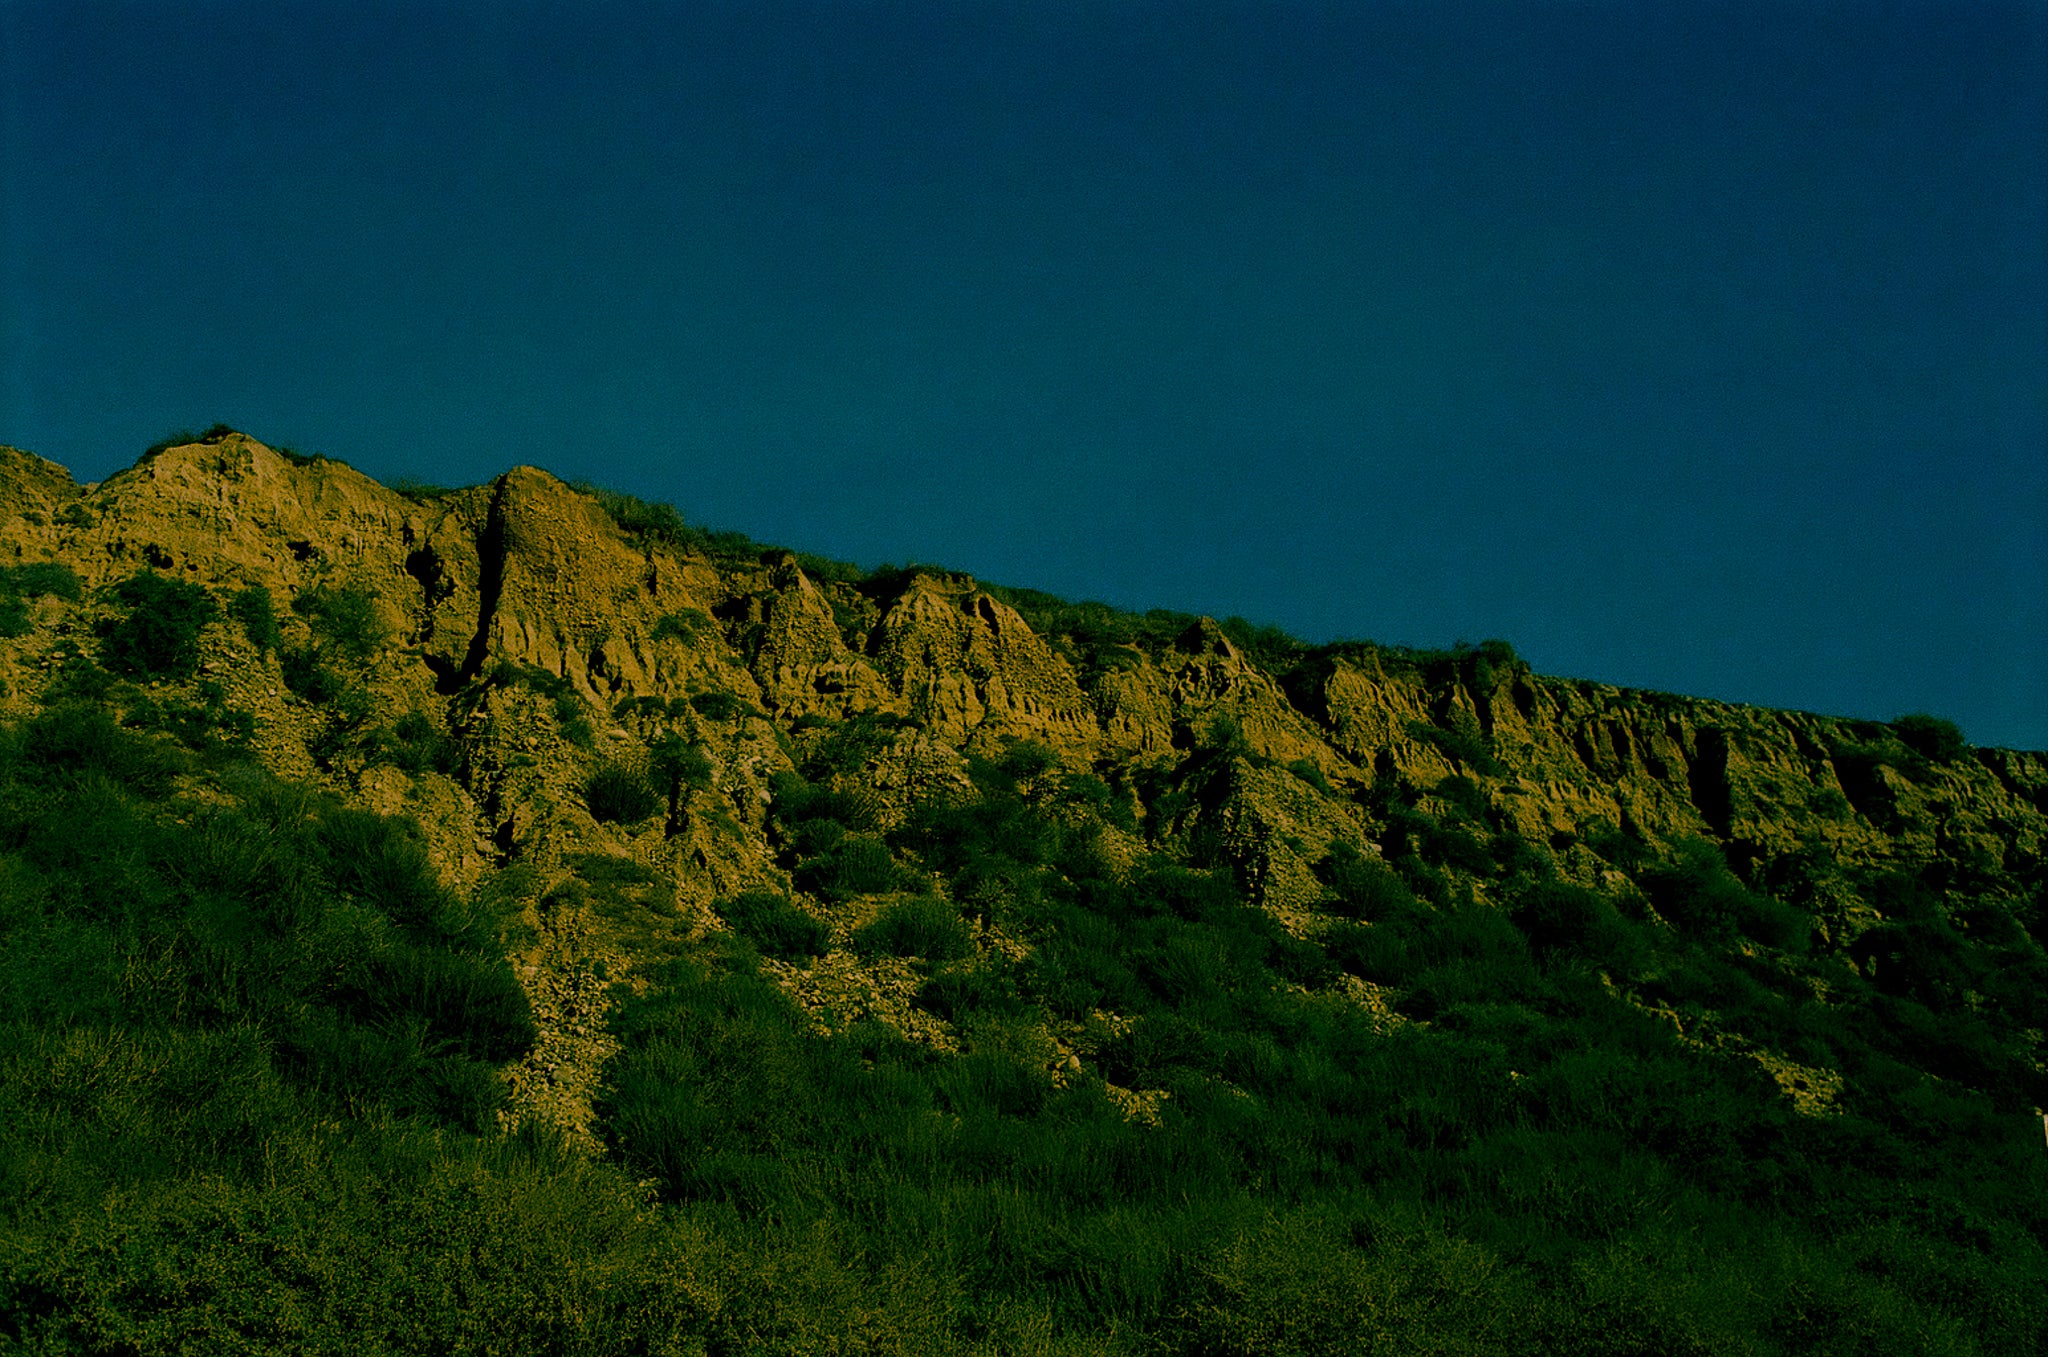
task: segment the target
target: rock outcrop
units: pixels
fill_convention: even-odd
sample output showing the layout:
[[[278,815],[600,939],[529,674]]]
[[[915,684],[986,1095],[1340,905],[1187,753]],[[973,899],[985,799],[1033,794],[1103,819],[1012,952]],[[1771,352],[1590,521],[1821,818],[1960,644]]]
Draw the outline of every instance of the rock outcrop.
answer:
[[[0,711],[23,717],[77,690],[119,605],[108,589],[142,570],[202,587],[218,599],[267,590],[281,630],[269,645],[225,611],[205,629],[194,674],[143,682],[156,703],[193,702],[244,718],[250,747],[267,766],[384,812],[418,816],[449,879],[465,884],[511,862],[534,867],[535,944],[520,961],[543,1011],[573,1021],[518,1078],[567,1125],[606,1050],[591,1024],[592,964],[630,974],[631,948],[547,893],[589,855],[632,860],[667,883],[663,906],[683,928],[719,928],[718,901],[750,886],[792,887],[768,830],[772,789],[825,731],[858,717],[886,718],[886,736],[842,782],[875,799],[877,823],[893,823],[933,788],[965,789],[967,761],[1032,741],[1071,774],[1095,773],[1147,818],[1134,841],[1171,853],[1198,839],[1233,865],[1251,898],[1300,935],[1317,929],[1331,853],[1379,854],[1388,796],[1451,799],[1477,820],[1552,855],[1564,875],[1599,886],[1611,867],[1591,846],[1616,833],[1652,847],[1705,836],[1756,882],[1810,858],[1852,869],[1945,867],[2017,897],[2039,889],[2048,845],[2048,755],[1995,749],[1926,758],[1878,724],[1543,678],[1508,655],[1477,651],[1422,658],[1365,646],[1328,648],[1275,673],[1205,618],[1160,639],[1039,635],[1021,609],[963,575],[932,571],[857,580],[815,578],[790,554],[718,555],[669,534],[625,531],[599,500],[529,466],[472,489],[408,497],[333,461],[296,458],[236,433],[160,452],[94,486],[29,453],[0,448],[0,562],[68,567],[80,587],[28,598],[20,634],[0,639]],[[705,772],[672,788],[670,813],[624,822],[594,816],[584,790],[600,768],[645,769],[665,740],[701,751]],[[321,649],[320,591],[366,600],[374,642],[357,654]],[[332,656],[347,702],[310,694],[287,657]],[[400,720],[452,750],[436,760],[383,758]],[[1823,927],[1854,934],[1864,905],[1819,898]],[[1141,806],[1138,785],[1178,787],[1181,795]]]

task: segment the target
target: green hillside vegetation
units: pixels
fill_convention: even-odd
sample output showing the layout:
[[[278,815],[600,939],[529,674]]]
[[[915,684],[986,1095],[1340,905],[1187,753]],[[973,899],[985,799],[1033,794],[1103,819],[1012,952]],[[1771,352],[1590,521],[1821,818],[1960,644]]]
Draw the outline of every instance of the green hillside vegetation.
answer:
[[[889,710],[757,707],[743,661],[764,611],[660,602],[648,645],[714,648],[733,666],[605,693],[517,653],[487,656],[441,690],[377,688],[398,640],[370,588],[325,575],[279,590],[142,570],[99,587],[93,614],[50,620],[88,595],[71,569],[43,563],[0,571],[0,636],[43,642],[39,712],[0,726],[0,1345],[22,1353],[1065,1354],[1136,1357],[1326,1354],[2008,1354],[2048,1345],[2047,874],[2036,852],[1939,842],[1845,864],[1820,833],[1768,842],[1582,819],[1541,839],[1506,812],[1519,753],[1483,706],[1528,670],[1501,641],[1436,650],[1304,643],[1276,629],[994,589],[1078,675],[1123,680],[1220,629],[1288,720],[1332,728],[1325,683],[1342,663],[1422,686],[1383,737],[1420,758],[1299,759],[1221,702],[1179,722],[1140,759],[977,736],[942,777],[889,783],[878,770],[934,727]],[[577,833],[526,859],[512,820],[421,827],[267,772],[253,716],[230,702],[226,644],[297,730],[290,763],[443,794],[531,777]],[[1825,816],[1883,834],[1923,785],[1994,767],[1950,722],[1923,715],[1827,726]],[[574,958],[606,999],[582,1011],[611,1050],[574,1136],[517,1111],[515,1074],[548,1051],[547,989],[527,985],[549,931],[574,914],[603,946]],[[1348,834],[1292,843],[1308,904],[1273,909],[1232,814],[1284,794]],[[773,575],[784,557],[626,495],[599,501],[636,540]],[[860,634],[912,576],[797,558],[836,590],[818,628]],[[898,1022],[797,986],[861,968],[897,979]],[[437,873],[430,829],[450,829],[498,863],[461,890]],[[672,865],[745,839],[716,878]]]
[[[2043,1096],[2031,1059],[2047,978],[2038,901],[1956,900],[1955,883],[1894,876],[1862,883],[1889,921],[1857,944],[1870,982],[1821,942],[1798,902],[1745,887],[1705,841],[1663,857],[1616,838],[1634,889],[1605,894],[1555,878],[1540,847],[1505,843],[1448,788],[1438,817],[1408,788],[1389,795],[1388,859],[1331,858],[1328,932],[1305,943],[1247,906],[1227,864],[1177,856],[1166,843],[1122,878],[1107,868],[1101,837],[1132,814],[1100,778],[1061,775],[1030,745],[974,764],[976,794],[935,798],[886,835],[799,777],[779,787],[777,823],[800,870],[865,840],[893,872],[946,887],[886,910],[855,944],[912,958],[926,976],[917,1001],[957,1024],[965,1049],[944,1055],[872,1022],[820,1034],[761,972],[761,955],[815,956],[823,932],[779,896],[735,900],[737,932],[690,944],[669,930],[654,986],[623,1004],[601,1162],[495,1127],[492,1068],[533,1036],[503,955],[506,908],[529,881],[514,870],[465,900],[435,883],[406,824],[339,807],[220,752],[206,759],[75,706],[11,729],[0,744],[0,1024],[0,1334],[24,1351],[834,1352],[827,1334],[881,1351],[1340,1352],[2025,1351],[2048,1324],[2048,1159],[2024,1110]],[[1799,1116],[1741,1037],[1845,1074],[1833,1115]],[[1051,1069],[1047,1022],[1078,1027],[1081,1069]],[[975,946],[988,923],[1036,944],[1024,963]],[[1392,1014],[1343,999],[1347,976],[1393,987]],[[1164,1090],[1150,1116],[1129,1117],[1111,1087]],[[1178,778],[1230,776],[1198,749]],[[1477,903],[1466,878],[1490,879],[1508,908]],[[1149,794],[1205,793],[1170,778]]]

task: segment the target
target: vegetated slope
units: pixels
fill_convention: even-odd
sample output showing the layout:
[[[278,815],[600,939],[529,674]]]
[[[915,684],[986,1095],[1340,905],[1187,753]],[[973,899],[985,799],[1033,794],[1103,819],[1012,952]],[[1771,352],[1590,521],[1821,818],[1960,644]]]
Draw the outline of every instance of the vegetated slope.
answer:
[[[2048,1157],[2040,1140],[2048,759],[1966,746],[1942,721],[1853,722],[1542,678],[1497,643],[1436,653],[1299,643],[1235,621],[1117,612],[920,568],[864,571],[693,529],[671,511],[519,469],[470,490],[394,489],[219,429],[89,488],[27,453],[0,454],[0,675],[14,732],[2,761],[11,1026],[0,1332],[30,1350],[170,1350],[218,1332],[253,1350],[1357,1352],[2009,1350],[2047,1337]]]

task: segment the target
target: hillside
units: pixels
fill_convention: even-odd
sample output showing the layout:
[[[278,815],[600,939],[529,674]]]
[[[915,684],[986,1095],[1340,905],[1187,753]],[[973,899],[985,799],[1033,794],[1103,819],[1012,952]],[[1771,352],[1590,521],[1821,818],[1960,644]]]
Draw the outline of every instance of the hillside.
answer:
[[[1119,612],[922,568],[865,571],[692,528],[666,508],[576,488],[529,467],[467,489],[381,486],[344,465],[225,433],[159,450],[94,487],[27,453],[0,448],[0,717],[11,723],[4,808],[12,1123],[0,1333],[27,1351],[170,1351],[215,1328],[252,1351],[337,1348],[398,1291],[391,1351],[1993,1351],[2048,1337],[2048,1158],[2043,1149],[2048,754],[1973,748],[1931,717],[1875,724],[1542,677],[1499,642],[1427,654],[1360,643],[1311,648],[1233,620]],[[126,1117],[226,1096],[124,1046],[144,1026],[168,1042],[246,1042],[280,1128],[124,1158],[81,1042],[142,1091]],[[52,812],[138,828],[130,886],[89,907],[98,866]],[[229,911],[242,948],[275,946],[289,995],[209,970]],[[365,1238],[418,1265],[356,1290]],[[334,979],[307,959],[361,945],[370,978]],[[300,923],[261,914],[288,879]],[[312,1226],[330,1215],[355,1222],[349,1245]]]

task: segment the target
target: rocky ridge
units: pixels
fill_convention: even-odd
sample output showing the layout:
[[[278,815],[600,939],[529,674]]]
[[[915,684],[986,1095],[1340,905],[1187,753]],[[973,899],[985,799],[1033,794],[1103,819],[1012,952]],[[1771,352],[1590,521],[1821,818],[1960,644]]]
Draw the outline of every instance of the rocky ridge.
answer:
[[[1252,901],[1300,937],[1324,926],[1332,855],[1386,853],[1390,798],[1536,846],[1567,880],[1626,891],[1606,842],[1617,835],[1653,849],[1703,837],[1751,882],[1801,890],[1821,932],[1842,946],[1883,920],[1845,881],[1856,873],[1931,865],[2018,900],[2039,894],[2048,832],[2048,755],[1985,749],[1929,757],[1888,726],[1542,677],[1494,646],[1421,657],[1365,645],[1322,648],[1279,669],[1262,663],[1209,618],[1119,641],[1033,626],[1024,609],[966,576],[927,569],[856,578],[783,552],[729,554],[621,523],[600,499],[528,466],[471,489],[404,495],[334,461],[293,457],[237,433],[159,451],[94,486],[29,453],[0,448],[0,565],[68,567],[80,589],[28,598],[19,633],[0,640],[0,711],[24,717],[80,689],[121,606],[108,591],[142,571],[203,587],[221,600],[258,587],[279,602],[275,646],[223,614],[204,628],[192,676],[131,685],[158,710],[182,704],[242,718],[249,748],[266,767],[383,813],[415,816],[449,882],[467,889],[509,866],[523,871],[526,928],[516,961],[542,1025],[542,1042],[512,1075],[514,1110],[585,1134],[610,1041],[601,1018],[611,985],[633,981],[640,942],[725,927],[721,903],[752,887],[787,893],[831,929],[832,946],[813,964],[775,963],[787,989],[826,1026],[875,1017],[944,1048],[948,1024],[909,1003],[918,980],[901,960],[859,958],[846,943],[880,908],[878,898],[827,900],[797,889],[771,815],[778,782],[845,723],[866,719],[879,736],[835,783],[887,827],[934,793],[971,794],[970,760],[1034,741],[1067,773],[1099,775],[1137,826],[1105,852],[1201,853],[1231,866]],[[665,739],[687,742],[707,763],[666,815],[599,819],[586,794],[596,771],[645,768]],[[346,653],[321,631],[319,598],[362,600],[367,644]],[[1761,1050],[1791,1097],[1824,1111],[1827,1076]],[[436,758],[392,758],[389,733],[407,718],[436,741]],[[324,657],[346,697],[309,696],[293,655]],[[1086,1053],[1077,1033],[1047,1029],[1045,1060],[1062,1071]],[[1018,953],[1024,944],[983,929],[977,947]],[[1460,879],[1484,903],[1490,880],[1476,867]]]

